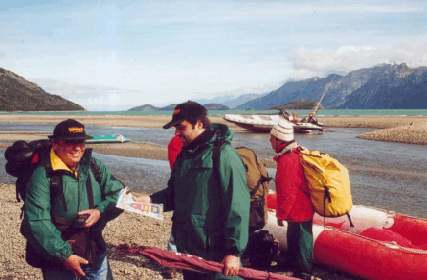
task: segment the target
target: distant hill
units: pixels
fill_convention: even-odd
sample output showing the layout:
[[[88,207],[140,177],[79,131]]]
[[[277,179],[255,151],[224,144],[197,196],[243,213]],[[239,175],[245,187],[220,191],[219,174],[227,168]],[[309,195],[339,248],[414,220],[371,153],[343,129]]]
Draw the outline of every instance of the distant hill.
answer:
[[[159,108],[159,110],[166,111],[170,111],[174,110],[174,109],[177,104],[172,104],[168,105],[164,107]]]
[[[230,108],[234,108],[240,105],[257,98],[261,97],[264,94],[247,93],[249,94],[243,94],[236,96],[225,96],[215,97],[207,99],[199,99],[195,101],[199,103],[202,104],[210,104],[208,103],[222,104]]]
[[[145,104],[143,105],[142,105],[130,108],[128,111],[132,111],[147,112],[153,112],[161,110],[159,108],[154,106],[150,104]]]
[[[315,107],[317,103],[317,101],[295,101],[286,104],[273,106],[271,109],[311,109]]]
[[[164,107],[156,107],[150,104],[145,104],[143,105],[134,107],[129,109],[128,111],[138,111],[145,112],[164,111],[171,111],[175,108],[176,104],[171,104]],[[227,110],[230,108],[226,106],[221,104],[202,104],[209,110]]]
[[[2,68],[0,68],[0,111],[70,111],[85,110],[82,106],[69,101],[57,95],[49,94],[36,84],[31,82],[20,76],[12,72]]]
[[[172,104],[162,107],[157,107],[150,104],[143,104],[145,105],[140,105],[129,109],[126,111],[133,111],[146,112],[165,111],[172,111],[176,105],[177,104]]]
[[[326,108],[350,108],[359,109],[400,108],[404,109],[415,108],[427,108],[427,67],[421,67],[413,69],[404,64],[383,64],[374,67],[352,71],[344,76],[332,74],[324,78],[312,78],[299,81],[289,81],[277,89],[261,97],[238,106],[239,109],[268,109],[272,107],[301,100],[318,101],[324,92],[326,94],[322,104]]]
[[[202,104],[209,110],[229,110],[229,107],[221,104]]]

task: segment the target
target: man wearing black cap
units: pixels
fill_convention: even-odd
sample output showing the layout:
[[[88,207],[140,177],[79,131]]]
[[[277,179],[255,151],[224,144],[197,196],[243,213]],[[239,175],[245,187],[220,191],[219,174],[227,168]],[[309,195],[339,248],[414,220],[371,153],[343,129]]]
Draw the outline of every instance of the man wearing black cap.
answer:
[[[172,221],[172,231],[178,251],[195,255],[211,260],[219,261],[224,264],[223,273],[202,274],[191,272],[184,272],[184,280],[201,279],[236,279],[240,266],[240,257],[247,244],[248,236],[249,206],[249,194],[246,182],[246,173],[240,158],[230,144],[233,135],[227,126],[219,124],[209,124],[206,107],[194,102],[186,102],[175,107],[171,121],[164,126],[165,130],[173,126],[184,142],[184,148],[176,160],[167,188],[151,196],[151,200],[156,203],[163,203],[166,210],[174,210]]]
[[[85,149],[85,140],[93,138],[86,134],[84,125],[73,119],[68,119],[58,124],[50,138],[52,142],[51,147],[40,155],[40,162],[32,174],[25,198],[24,211],[24,218],[21,229],[27,240],[26,257],[29,264],[42,268],[43,279],[113,279],[106,255],[106,247],[102,235],[102,231],[108,221],[116,217],[120,212],[115,207],[119,193],[123,186],[121,182],[114,178],[104,164],[91,156],[91,149]]]

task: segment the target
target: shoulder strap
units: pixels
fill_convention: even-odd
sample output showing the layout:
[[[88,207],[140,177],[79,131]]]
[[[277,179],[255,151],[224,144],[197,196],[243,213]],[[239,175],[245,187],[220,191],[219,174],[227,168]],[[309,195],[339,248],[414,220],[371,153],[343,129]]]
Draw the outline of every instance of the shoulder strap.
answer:
[[[62,174],[58,173],[59,172],[54,172],[51,170],[47,170],[48,174],[50,173],[50,192],[51,206],[51,210],[53,210],[53,204],[54,206],[57,199],[61,199],[63,200],[64,210],[68,212],[67,206],[63,192],[62,183]],[[54,210],[50,212],[54,213]]]
[[[93,209],[94,207],[94,200],[92,184],[90,178],[90,176],[89,175],[86,181],[86,187],[87,195],[88,199],[89,209]]]
[[[226,143],[223,141],[215,141],[213,145],[212,159],[213,161],[213,169],[214,179],[215,177],[219,187],[221,187],[222,186],[220,170],[220,162],[221,150],[223,146]]]
[[[91,157],[90,162],[90,168],[97,182],[100,184],[102,179],[100,167],[99,167],[94,159],[94,158]]]
[[[50,157],[50,150],[51,146],[47,142],[43,142],[39,141],[40,142],[34,142],[34,146],[38,151],[40,165],[41,164],[45,166],[47,176],[50,178],[50,196],[51,206],[52,218],[54,212],[53,207],[58,199],[63,199],[64,210],[68,212],[67,206],[63,192],[62,183],[62,173],[53,171],[51,166]]]
[[[215,141],[213,145],[212,157],[213,163],[213,175],[215,179],[217,182],[217,190],[221,196],[221,201],[223,201],[222,190],[222,186],[220,170],[220,162],[221,150],[223,146],[226,143],[223,141]],[[224,208],[222,204],[221,209],[223,209]]]
[[[97,164],[93,157],[91,157],[91,150],[90,152],[90,163],[89,161],[90,170],[93,174],[98,184],[101,184],[101,180],[102,180],[100,168]],[[86,181],[86,187],[87,195],[88,199],[89,209],[93,209],[95,206],[94,201],[93,188],[91,180],[89,175]]]
[[[213,163],[214,177],[215,175],[217,179],[220,184],[221,184],[220,175],[220,158],[221,150],[225,142],[221,141],[216,141],[215,143],[214,141],[213,148],[212,157]]]
[[[295,141],[291,143],[287,146],[281,151],[278,153],[276,153],[276,156],[279,156],[287,153],[293,151],[291,150],[297,149],[304,150],[305,148],[301,146],[299,146]]]

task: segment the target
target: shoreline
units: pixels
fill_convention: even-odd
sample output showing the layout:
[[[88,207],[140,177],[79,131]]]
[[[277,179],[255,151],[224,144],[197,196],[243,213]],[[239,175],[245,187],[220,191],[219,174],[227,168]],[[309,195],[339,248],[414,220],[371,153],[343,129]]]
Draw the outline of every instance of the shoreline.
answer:
[[[327,128],[367,128],[373,130],[358,136],[364,139],[389,142],[394,142],[427,145],[427,116],[334,116],[332,117],[322,117],[318,120],[325,125],[327,135]],[[53,126],[65,119],[70,118],[74,118],[86,125],[94,125],[112,127],[162,128],[162,126],[170,120],[170,116],[163,115],[129,116],[105,115],[79,115],[79,116],[63,114],[64,115],[0,115],[0,124],[48,124]],[[13,135],[18,134],[26,135],[25,139],[33,140],[31,132],[15,132],[5,131],[0,133],[0,141],[13,140]],[[226,124],[235,132],[243,132],[247,130],[227,121],[220,117],[210,117],[211,122]],[[19,137],[14,139],[23,139],[21,135]]]
[[[0,115],[0,123],[6,123],[45,124],[55,124],[65,119],[72,118],[77,120],[87,125],[114,126],[153,128],[160,128],[171,119],[169,115],[139,115],[135,116],[119,115],[75,115],[65,114],[51,115],[47,114],[37,115],[6,115]],[[319,121],[328,127],[359,128],[390,128],[405,125],[409,125],[411,122],[417,125],[421,123],[427,124],[427,116],[409,116],[387,115],[367,115],[363,116],[359,115],[354,116],[344,115],[337,115],[335,116],[325,116],[319,117]],[[229,122],[218,116],[209,116],[209,119],[213,122],[226,124],[232,128],[239,128],[234,124]]]

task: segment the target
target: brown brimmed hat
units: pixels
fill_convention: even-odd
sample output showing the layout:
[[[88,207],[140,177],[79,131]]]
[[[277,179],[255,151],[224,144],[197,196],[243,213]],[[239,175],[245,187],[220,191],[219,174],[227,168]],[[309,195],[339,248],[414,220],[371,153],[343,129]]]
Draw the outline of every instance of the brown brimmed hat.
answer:
[[[164,129],[168,129],[179,124],[182,120],[193,121],[203,118],[207,116],[207,109],[202,105],[198,103],[190,101],[184,103],[176,105],[173,112],[171,121],[164,125],[163,127]]]
[[[73,119],[68,119],[63,121],[56,125],[54,129],[53,134],[48,136],[51,139],[55,140],[74,141],[78,142],[79,141],[84,141],[88,139],[92,139],[92,136],[86,134],[85,128],[83,124]]]

